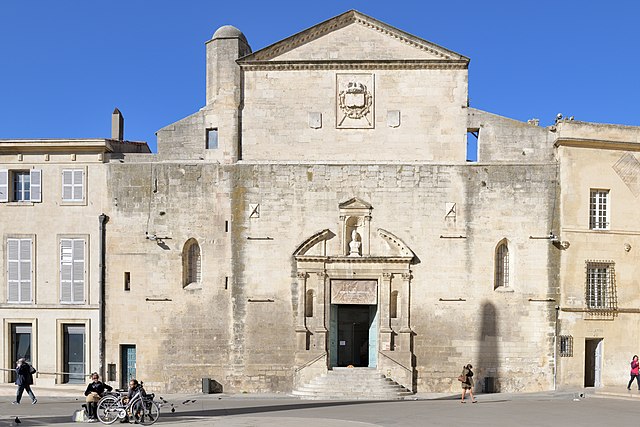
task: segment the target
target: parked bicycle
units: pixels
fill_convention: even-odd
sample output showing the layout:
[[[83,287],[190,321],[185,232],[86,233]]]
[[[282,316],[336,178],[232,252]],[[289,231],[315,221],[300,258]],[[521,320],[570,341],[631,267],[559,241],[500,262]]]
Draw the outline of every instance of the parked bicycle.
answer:
[[[108,393],[99,400],[97,407],[97,414],[98,420],[104,424],[111,424],[119,419],[131,421],[144,425],[151,425],[155,423],[159,417],[160,411],[160,406],[153,400],[155,396],[153,393],[143,395],[139,390],[132,398],[125,402],[126,394],[116,393]]]

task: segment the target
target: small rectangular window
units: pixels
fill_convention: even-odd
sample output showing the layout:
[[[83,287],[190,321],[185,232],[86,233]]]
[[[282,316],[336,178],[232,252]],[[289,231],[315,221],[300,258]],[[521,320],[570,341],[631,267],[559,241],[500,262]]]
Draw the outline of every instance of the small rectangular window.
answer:
[[[206,148],[209,149],[217,149],[218,147],[218,129],[216,128],[211,128],[206,130]]]
[[[124,272],[124,290],[126,291],[130,291],[130,272]]]
[[[559,347],[560,357],[573,357],[573,337],[569,335],[563,335],[559,336],[559,340],[560,339],[559,343]]]
[[[609,190],[597,189],[592,189],[590,192],[589,219],[590,229],[595,230],[609,230],[609,225],[610,210],[609,207]]]
[[[0,171],[0,202],[41,202],[42,172],[40,169],[25,170],[10,170],[4,169]]]
[[[62,170],[62,201],[80,202],[84,200],[84,170],[79,169]]]

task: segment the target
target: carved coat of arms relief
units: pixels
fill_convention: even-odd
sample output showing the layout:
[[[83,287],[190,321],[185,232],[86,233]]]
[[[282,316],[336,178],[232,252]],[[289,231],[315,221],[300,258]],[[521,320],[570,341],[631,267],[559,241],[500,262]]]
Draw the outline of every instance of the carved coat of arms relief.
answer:
[[[349,129],[368,128],[374,128],[374,74],[336,74],[336,127]]]

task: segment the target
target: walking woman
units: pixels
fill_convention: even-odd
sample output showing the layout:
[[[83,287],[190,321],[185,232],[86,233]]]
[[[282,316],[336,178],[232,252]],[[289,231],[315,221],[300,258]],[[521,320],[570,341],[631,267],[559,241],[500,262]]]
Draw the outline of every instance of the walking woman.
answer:
[[[36,404],[37,400],[31,388],[33,381],[33,375],[36,371],[31,365],[27,363],[25,358],[20,358],[16,364],[16,379],[15,383],[18,387],[16,395],[16,399],[12,404],[20,404],[21,399],[24,391],[26,391],[32,400],[32,404]]]
[[[461,376],[463,376],[466,380],[461,382],[462,390],[461,403],[465,403],[465,396],[468,389],[473,404],[478,402],[474,397],[473,392],[474,382],[473,377],[472,364],[467,364],[463,369]]]
[[[631,368],[630,375],[631,377],[627,387],[628,391],[629,390],[635,378],[638,386],[638,390],[640,390],[640,384],[639,365],[638,356],[634,355],[631,362]]]

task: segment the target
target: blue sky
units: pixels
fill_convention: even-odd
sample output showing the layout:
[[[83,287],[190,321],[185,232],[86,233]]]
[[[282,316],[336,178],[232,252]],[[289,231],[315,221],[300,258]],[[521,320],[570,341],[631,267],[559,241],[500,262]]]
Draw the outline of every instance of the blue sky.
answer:
[[[243,31],[254,51],[350,9],[356,9],[379,20],[471,58],[469,73],[470,106],[520,120],[539,118],[542,125],[550,125],[558,112],[586,121],[640,125],[640,31],[637,22],[640,17],[640,2],[628,1],[590,2],[568,1],[403,1],[290,1],[112,0],[108,1],[70,0],[1,0],[0,5],[0,138],[109,138],[111,113],[118,106],[125,118],[125,139],[147,141],[154,150],[157,130],[198,110],[205,102],[205,43],[219,26],[231,24]]]

